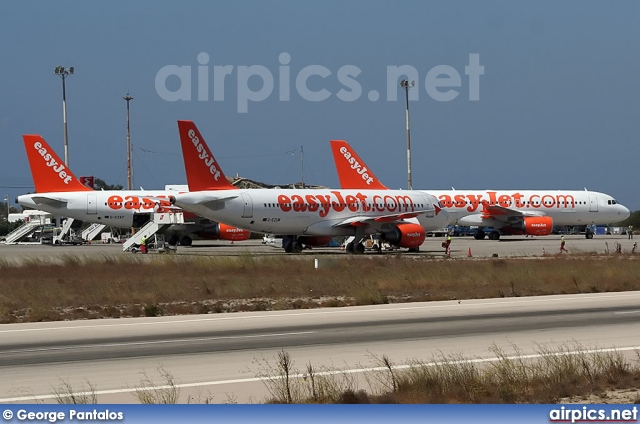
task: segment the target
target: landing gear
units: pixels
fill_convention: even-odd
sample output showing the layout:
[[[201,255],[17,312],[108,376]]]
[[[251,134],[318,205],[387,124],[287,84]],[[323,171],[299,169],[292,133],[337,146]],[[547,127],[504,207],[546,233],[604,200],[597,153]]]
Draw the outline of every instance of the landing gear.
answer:
[[[347,244],[346,249],[347,253],[354,254],[364,254],[365,250],[365,247],[363,243],[354,244],[354,242],[351,242]]]
[[[282,240],[282,246],[286,254],[287,253],[292,253],[293,251],[293,237],[289,236],[284,236]]]
[[[485,234],[484,231],[479,229],[474,235],[474,239],[479,240],[483,240],[485,238]]]
[[[284,236],[283,239],[282,246],[286,253],[301,253],[304,247],[302,243],[298,241],[296,236]]]
[[[494,230],[489,233],[489,239],[492,240],[499,240],[500,238],[500,232],[496,230]]]
[[[365,247],[362,242],[365,236],[365,228],[360,226],[359,225],[356,229],[353,241],[347,244],[346,249],[347,252],[353,254],[363,254],[365,251]]]
[[[179,243],[180,239],[177,235],[176,235],[175,234],[170,237],[168,242],[170,246],[175,246]]]
[[[192,245],[192,241],[191,237],[187,236],[182,236],[184,237],[180,238],[179,242],[181,246],[190,246]]]

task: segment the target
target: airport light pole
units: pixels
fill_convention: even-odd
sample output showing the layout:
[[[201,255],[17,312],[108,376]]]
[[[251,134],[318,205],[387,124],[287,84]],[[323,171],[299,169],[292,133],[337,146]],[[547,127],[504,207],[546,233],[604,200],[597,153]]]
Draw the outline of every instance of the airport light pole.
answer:
[[[130,102],[134,98],[127,93],[123,98],[126,102],[127,106],[127,190],[132,190],[132,180],[131,159],[131,150],[130,127]]]
[[[412,184],[411,161],[411,150],[410,135],[409,112],[409,88],[414,87],[415,85],[415,81],[402,80],[400,83],[400,86],[405,89],[406,97],[406,123],[407,145],[407,163],[408,189],[412,191]]]
[[[9,195],[5,195],[4,199],[6,204],[7,212],[7,214],[6,219],[8,224],[9,220]]]
[[[62,80],[63,107],[63,123],[64,145],[64,158],[65,164],[68,168],[69,163],[68,154],[68,141],[67,124],[66,101],[66,88],[65,81],[68,76],[74,74],[74,67],[66,68],[62,66],[57,66],[54,70],[54,74],[60,76]]]

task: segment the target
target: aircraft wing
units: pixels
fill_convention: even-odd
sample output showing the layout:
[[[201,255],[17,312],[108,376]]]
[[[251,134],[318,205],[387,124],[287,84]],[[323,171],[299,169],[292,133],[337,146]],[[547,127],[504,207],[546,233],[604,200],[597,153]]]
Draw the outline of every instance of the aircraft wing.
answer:
[[[37,204],[42,204],[47,205],[53,207],[63,207],[68,203],[67,199],[59,198],[58,197],[39,195],[41,196],[32,196],[31,199]]]
[[[542,216],[545,216],[546,214],[540,211],[530,211],[524,212],[513,209],[508,208],[497,205],[493,205],[489,206],[485,206],[482,212],[482,219],[502,219],[506,220],[510,217]]]
[[[339,227],[360,226],[394,222],[399,223],[406,219],[413,218],[419,216],[422,212],[414,212],[412,213],[407,213],[393,214],[382,216],[373,217],[369,216],[359,216],[351,217],[339,222],[333,224],[333,227]]]

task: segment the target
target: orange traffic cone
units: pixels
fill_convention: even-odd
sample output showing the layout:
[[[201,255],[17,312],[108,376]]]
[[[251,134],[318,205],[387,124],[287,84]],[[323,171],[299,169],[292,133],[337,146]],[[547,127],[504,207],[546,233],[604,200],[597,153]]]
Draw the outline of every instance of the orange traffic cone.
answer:
[[[466,256],[471,257],[472,257],[472,254],[470,246],[468,250],[468,255]]]

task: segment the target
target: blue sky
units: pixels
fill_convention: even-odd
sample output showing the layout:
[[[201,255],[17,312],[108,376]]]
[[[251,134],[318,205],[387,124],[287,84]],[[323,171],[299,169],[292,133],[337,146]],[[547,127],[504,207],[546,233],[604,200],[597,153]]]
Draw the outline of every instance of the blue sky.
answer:
[[[410,104],[414,188],[427,189],[587,189],[608,192],[633,210],[640,210],[640,194],[637,186],[640,152],[640,57],[637,53],[640,16],[638,2],[553,1],[525,2],[497,1],[334,1],[314,2],[282,1],[96,2],[74,1],[38,2],[13,0],[0,4],[0,57],[4,66],[0,106],[0,194],[14,196],[30,190],[31,179],[21,137],[22,133],[39,133],[63,156],[61,81],[52,71],[58,65],[75,67],[75,74],[67,78],[67,94],[70,166],[76,175],[94,175],[111,183],[126,184],[126,104],[122,97],[130,91],[135,185],[150,189],[186,182],[175,120],[192,118],[197,124],[226,172],[275,184],[301,180],[299,148],[305,146],[305,182],[338,187],[328,140],[346,138],[388,187],[406,188],[406,148],[404,92],[397,88],[397,100],[387,99],[387,67],[409,65],[418,70],[417,87],[410,90],[420,97]],[[155,77],[169,65],[191,66],[191,100],[166,101],[158,90]],[[456,99],[437,101],[425,90],[430,69],[443,65],[461,75]],[[250,77],[244,89],[239,67],[257,65],[274,76],[274,89],[263,101],[247,102],[248,113],[239,113],[240,97],[262,90],[262,77]],[[328,77],[312,76],[306,80],[310,91],[329,90],[329,99],[311,102],[297,91],[296,77],[311,66],[329,69]],[[351,66],[361,70],[354,80],[363,93],[350,102],[336,97],[346,87],[338,77],[339,69]],[[469,100],[470,78],[464,73],[472,54],[477,54],[485,73],[479,77],[479,100]],[[214,66],[233,66],[224,83],[224,100],[214,100]],[[289,54],[289,101],[280,100],[281,53]],[[207,100],[197,100],[202,91],[197,74],[199,65],[209,72]],[[163,80],[165,89],[176,92],[186,84],[174,75]],[[200,53],[209,55],[205,67],[197,62]],[[372,89],[379,93],[378,101],[368,99]]]

